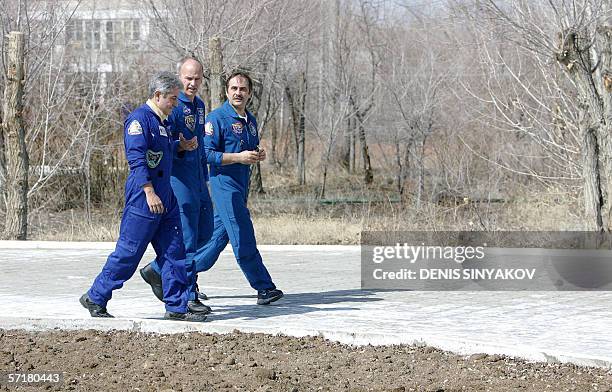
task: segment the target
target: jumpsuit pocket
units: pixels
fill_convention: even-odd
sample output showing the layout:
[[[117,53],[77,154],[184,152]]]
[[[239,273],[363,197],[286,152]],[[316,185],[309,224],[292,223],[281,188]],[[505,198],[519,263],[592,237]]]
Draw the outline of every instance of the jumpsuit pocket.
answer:
[[[141,246],[146,247],[151,240],[157,225],[158,218],[149,211],[146,211],[133,206],[128,206],[125,213],[126,215],[122,232],[120,235],[120,242],[123,247],[131,253],[136,253]]]

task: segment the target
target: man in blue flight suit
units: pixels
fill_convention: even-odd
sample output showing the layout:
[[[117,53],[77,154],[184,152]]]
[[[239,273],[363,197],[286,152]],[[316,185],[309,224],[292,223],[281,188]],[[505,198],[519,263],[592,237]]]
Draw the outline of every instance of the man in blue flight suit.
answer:
[[[179,205],[180,215],[187,258],[187,272],[191,290],[188,305],[189,309],[195,312],[209,313],[211,309],[199,300],[195,286],[195,272],[193,258],[196,251],[204,246],[211,237],[213,226],[213,208],[207,186],[208,176],[208,171],[204,149],[203,136],[205,117],[205,108],[204,103],[197,95],[198,90],[201,85],[203,76],[203,65],[193,57],[185,57],[177,63],[177,70],[182,86],[182,90],[178,97],[178,104],[167,120],[172,126],[174,139],[188,143],[190,150],[178,152],[174,157],[170,181]],[[155,295],[162,301],[163,293],[160,264],[157,258],[139,271],[145,281],[150,284]]]
[[[172,157],[175,152],[191,147],[184,141],[172,141],[172,130],[165,121],[176,104],[181,85],[176,76],[168,72],[162,72],[153,76],[149,85],[149,100],[127,116],[124,127],[124,140],[126,156],[130,169],[125,188],[125,203],[119,235],[115,250],[109,256],[101,272],[94,281],[90,289],[80,298],[80,302],[90,313],[91,317],[111,317],[106,308],[114,290],[121,288],[125,282],[132,277],[149,243],[153,244],[161,269],[163,284],[163,298],[166,309],[164,318],[173,320],[194,321],[205,321],[206,314],[196,313],[188,309],[189,288],[185,262],[185,253],[178,205],[170,185],[170,175],[172,167]]]
[[[226,81],[226,89],[227,101],[219,108],[211,112],[206,119],[204,142],[208,161],[210,165],[210,180],[213,203],[215,207],[213,235],[209,243],[195,254],[197,272],[206,271],[212,267],[229,241],[232,245],[234,254],[239,265],[252,288],[258,291],[257,304],[266,305],[283,297],[282,291],[276,288],[264,264],[257,248],[254,230],[247,204],[248,190],[251,164],[265,160],[266,152],[258,146],[259,143],[256,118],[245,109],[252,92],[252,80],[245,72],[233,72]]]

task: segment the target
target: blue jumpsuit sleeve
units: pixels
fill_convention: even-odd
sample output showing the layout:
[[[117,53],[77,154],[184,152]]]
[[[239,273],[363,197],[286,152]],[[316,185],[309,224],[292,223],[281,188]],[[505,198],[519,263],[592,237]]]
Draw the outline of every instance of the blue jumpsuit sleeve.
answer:
[[[185,151],[179,151],[179,137],[180,129],[178,125],[178,118],[174,109],[166,121],[172,125],[172,132],[173,144],[172,149],[174,158],[183,158],[185,154]]]
[[[148,142],[147,138],[150,133],[148,121],[134,117],[129,119],[125,122],[124,131],[124,135],[126,155],[130,170],[134,172],[136,182],[136,186],[140,188],[151,181],[146,160],[146,154],[148,146]]]
[[[222,129],[220,125],[220,122],[213,118],[208,117],[206,121],[205,128],[205,135],[204,139],[206,160],[210,165],[217,166],[222,166],[223,150],[224,152],[223,144]]]

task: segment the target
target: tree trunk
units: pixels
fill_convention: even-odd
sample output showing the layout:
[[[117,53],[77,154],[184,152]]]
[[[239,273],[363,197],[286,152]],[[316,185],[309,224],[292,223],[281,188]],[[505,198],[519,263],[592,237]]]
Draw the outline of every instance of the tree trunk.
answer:
[[[271,163],[275,166],[277,166],[277,159],[278,161],[277,153],[278,131],[278,122],[276,118],[277,117],[274,117],[271,122],[270,143],[271,141],[270,152],[270,157]]]
[[[288,85],[285,88],[285,92],[287,96],[288,102],[291,112],[292,122],[292,126],[296,150],[295,162],[296,166],[296,177],[299,185],[305,185],[305,114],[304,114],[307,92],[306,77],[305,73],[302,73],[300,83],[300,91],[301,93],[298,100],[295,96]]]
[[[6,180],[6,167],[5,150],[4,131],[0,128],[0,200],[4,201],[5,190]],[[2,117],[2,113],[0,111],[0,126],[3,122]]]
[[[604,200],[602,190],[602,169],[599,164],[600,157],[606,166],[608,154],[605,149],[610,146],[606,142],[607,134],[602,140],[598,140],[598,133],[602,132],[602,124],[605,124],[604,109],[604,101],[596,86],[603,81],[594,79],[598,62],[597,57],[591,50],[593,44],[587,30],[583,28],[576,31],[568,30],[564,32],[563,51],[556,56],[557,61],[565,66],[566,71],[574,81],[580,92],[580,109],[579,128],[581,132],[582,142],[581,149],[583,166],[582,170],[585,208],[584,212],[588,227],[600,231],[604,229],[602,212]]]
[[[363,118],[359,115],[357,115],[358,125],[358,133],[361,149],[361,153],[364,175],[364,180],[365,184],[370,185],[373,181],[373,175],[370,158],[366,137],[365,131],[365,127],[363,122]]]
[[[208,81],[206,77],[205,76],[200,89],[200,96],[204,102],[205,104],[206,109],[210,112],[210,111],[212,107],[211,101],[210,80],[210,72],[208,75]]]
[[[297,106],[297,103],[288,83],[285,87],[285,92],[288,100],[288,104],[291,112],[291,130],[292,130],[291,134],[294,140],[293,141],[296,148],[295,163],[297,167],[298,157],[297,152],[298,138],[298,134],[297,130],[299,125],[298,118],[299,118]],[[288,146],[287,149],[288,152]]]
[[[411,138],[410,141],[406,144],[404,152],[404,161],[402,169],[402,182],[403,186],[401,191],[402,197],[404,197],[406,192],[406,187],[407,179],[409,178],[410,170],[410,155],[412,147],[413,141]]]
[[[306,183],[305,168],[306,170],[305,155],[305,108],[307,91],[307,87],[306,76],[304,72],[302,75],[302,82],[301,84],[302,90],[299,114],[299,120],[297,140],[297,155],[298,159],[297,164],[297,177],[299,185],[305,185]]]
[[[4,101],[2,131],[4,135],[6,159],[6,213],[4,237],[8,239],[27,240],[27,233],[28,202],[27,202],[29,161],[25,141],[25,131],[23,123],[23,93],[24,71],[24,38],[22,32],[10,32],[8,38],[8,47],[6,85],[4,93]]]
[[[255,165],[251,166],[251,170],[249,180],[249,187],[250,191],[259,194],[264,194],[263,182],[260,162],[257,162]],[[251,112],[257,119],[259,116],[259,112],[262,102],[263,89],[260,83],[254,84],[251,98],[252,108]],[[267,125],[260,123],[259,122],[257,131],[259,140],[261,140],[262,133],[262,129]]]
[[[209,40],[209,52],[210,74],[210,90],[211,102],[209,110],[213,110],[221,106],[225,100],[225,92],[223,76],[223,56],[221,46],[221,39],[218,37],[211,37]]]
[[[362,163],[364,174],[364,183],[367,185],[371,184],[373,180],[373,175],[366,137],[365,130],[365,121],[364,117],[368,110],[361,111],[353,96],[349,94],[349,101],[354,111],[356,120],[357,134],[360,142],[361,150]]]
[[[596,130],[590,129],[585,129],[583,135],[583,148],[582,155],[584,187],[584,198],[586,219],[590,227],[588,228],[593,228],[594,223],[597,231],[603,230],[603,223],[601,210],[602,208],[603,200],[599,167],[599,156],[598,145],[596,135]]]
[[[396,139],[395,144],[395,150],[396,170],[397,168],[396,177],[397,190],[400,197],[403,193],[403,166],[401,156],[401,149],[399,140]]]
[[[261,194],[265,194],[264,187],[263,189],[263,184],[261,172],[260,162],[258,162],[252,166],[250,178],[250,185],[249,189],[251,193]]]
[[[594,71],[594,77],[600,88],[603,105],[603,112],[604,120],[598,129],[597,138],[600,148],[601,163],[603,167],[602,170],[604,182],[600,185],[604,196],[602,210],[603,227],[608,231],[612,231],[612,140],[611,136],[612,128],[612,73],[610,73],[610,67],[612,67],[612,37],[610,34],[610,27],[603,29],[597,29],[596,33],[601,43],[601,65]],[[604,3],[604,14],[610,13],[610,3]],[[590,46],[591,57],[596,57],[595,48]]]
[[[326,182],[327,177],[328,167],[326,164],[324,168],[323,167],[322,179],[322,183],[319,195],[319,199],[321,200],[325,198]]]
[[[354,117],[349,117],[349,132],[350,142],[349,146],[350,152],[349,173],[355,173],[356,169],[356,148],[355,125],[355,121],[356,121]]]
[[[425,137],[422,137],[417,148],[418,148],[418,176],[416,201],[416,209],[418,210],[420,209],[422,196],[424,192],[424,155]]]
[[[351,124],[351,117],[347,115],[346,122],[344,132],[344,145],[342,151],[340,162],[341,166],[346,169],[350,173],[351,171],[351,145],[352,139],[351,135],[352,131]]]

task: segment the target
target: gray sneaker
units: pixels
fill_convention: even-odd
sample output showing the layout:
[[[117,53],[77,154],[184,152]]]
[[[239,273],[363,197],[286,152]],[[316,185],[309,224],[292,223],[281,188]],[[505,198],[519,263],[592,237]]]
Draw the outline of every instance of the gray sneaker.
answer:
[[[258,291],[258,295],[257,304],[260,305],[266,305],[276,301],[282,298],[284,295],[282,291],[277,289],[272,289],[268,290],[262,290]]]

